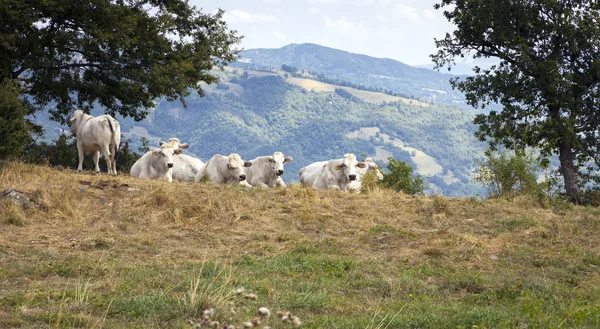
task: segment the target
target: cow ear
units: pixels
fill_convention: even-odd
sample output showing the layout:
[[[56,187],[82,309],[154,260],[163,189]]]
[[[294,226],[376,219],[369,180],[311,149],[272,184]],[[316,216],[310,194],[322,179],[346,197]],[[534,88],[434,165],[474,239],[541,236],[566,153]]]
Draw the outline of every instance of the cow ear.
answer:
[[[266,162],[270,162],[274,159],[271,157],[267,157],[263,160]]]
[[[181,149],[185,149],[189,148],[189,144],[185,143],[184,144],[180,144],[179,146]]]
[[[161,154],[160,151],[154,151],[151,153],[155,156],[159,156]]]
[[[337,170],[341,170],[342,169],[342,165],[336,165],[334,168]]]
[[[363,162],[359,162],[357,165],[357,167],[361,168],[365,168],[366,166],[367,165]]]
[[[290,162],[294,159],[291,157],[287,157],[284,159],[284,163]]]
[[[174,152],[175,155],[178,155],[182,153],[182,150],[180,149],[176,149]]]
[[[166,144],[166,142],[162,141],[160,141],[159,144],[159,146],[163,146],[161,145]]]
[[[252,162],[248,161],[245,161],[244,163],[244,167],[248,167],[252,166]]]

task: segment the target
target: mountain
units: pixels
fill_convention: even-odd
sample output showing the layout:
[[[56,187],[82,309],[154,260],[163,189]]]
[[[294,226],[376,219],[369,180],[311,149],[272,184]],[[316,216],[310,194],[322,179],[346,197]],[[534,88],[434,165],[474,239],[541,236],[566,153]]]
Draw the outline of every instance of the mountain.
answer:
[[[324,75],[330,78],[334,78],[366,86],[386,89],[402,94],[415,96],[421,99],[461,106],[466,109],[476,111],[471,107],[464,105],[464,98],[461,93],[451,88],[449,80],[453,75],[443,74],[429,69],[410,66],[395,60],[384,58],[377,58],[313,44],[292,44],[276,49],[251,49],[241,52],[242,60],[232,65],[236,67],[256,69],[267,68],[279,68],[283,65],[289,65],[298,69]]]
[[[385,167],[388,156],[407,162],[414,168],[415,172],[424,176],[428,193],[439,193],[449,196],[485,195],[483,187],[472,183],[471,178],[476,160],[481,157],[485,146],[474,137],[473,113],[457,107],[405,94],[400,95],[374,91],[382,88],[338,81],[351,77],[349,69],[336,69],[337,75],[323,78],[326,66],[311,62],[315,67],[305,64],[306,70],[317,74],[291,73],[278,69],[268,69],[264,66],[252,68],[238,65],[213,72],[220,77],[221,84],[205,85],[206,97],[200,97],[194,92],[186,99],[187,109],[179,102],[160,100],[145,121],[135,122],[129,118],[117,118],[121,123],[124,141],[128,140],[133,151],[140,146],[142,137],[149,139],[151,147],[157,147],[159,141],[175,137],[192,145],[187,151],[205,161],[216,153],[224,154],[239,153],[245,160],[279,151],[294,158],[286,167],[285,182],[298,181],[299,169],[315,161],[342,157],[346,153],[353,153],[360,157],[372,157]],[[425,81],[423,88],[436,87],[426,82],[445,75],[391,61],[389,73],[384,71],[385,60],[377,65],[366,65],[370,60],[368,56],[360,55],[364,63],[355,63],[358,77],[369,71],[382,73],[406,85],[415,84],[416,89],[420,80]],[[35,120],[46,126],[47,138],[55,139],[62,127],[50,121],[40,113]],[[302,62],[289,61],[287,55],[279,61],[297,65]],[[343,85],[324,82],[333,79]],[[92,114],[97,115],[103,112],[97,108]],[[351,60],[342,56],[339,61],[346,62]],[[419,80],[419,71],[426,77]]]

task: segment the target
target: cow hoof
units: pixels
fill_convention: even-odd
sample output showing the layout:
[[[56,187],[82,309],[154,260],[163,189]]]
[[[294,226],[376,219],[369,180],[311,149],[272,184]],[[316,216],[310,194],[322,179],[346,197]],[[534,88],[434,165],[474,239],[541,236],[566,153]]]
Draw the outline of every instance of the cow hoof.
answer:
[[[82,174],[82,171],[81,170],[77,170],[77,174]]]
[[[95,173],[96,175],[100,175],[101,173],[101,171],[96,171]]]

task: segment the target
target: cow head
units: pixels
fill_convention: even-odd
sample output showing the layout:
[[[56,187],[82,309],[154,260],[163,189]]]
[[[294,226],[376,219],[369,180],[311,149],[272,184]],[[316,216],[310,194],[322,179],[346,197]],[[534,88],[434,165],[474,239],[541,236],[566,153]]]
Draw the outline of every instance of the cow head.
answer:
[[[76,136],[77,131],[80,124],[85,113],[81,110],[76,110],[73,115],[73,117],[69,119],[68,123],[70,127],[71,133],[72,135]]]
[[[167,168],[172,168],[173,166],[173,156],[176,155],[181,154],[181,149],[174,147],[174,145],[167,143],[161,145],[160,149],[155,150],[151,153],[155,156],[160,157],[160,158]]]
[[[284,157],[283,153],[279,152],[275,152],[272,157],[266,157],[265,160],[268,164],[269,167],[276,176],[280,176],[284,174],[284,163],[289,162],[290,162],[294,159],[291,157]]]
[[[238,181],[243,181],[247,178],[243,167],[250,167],[253,163],[246,161],[242,161],[241,157],[237,154],[231,154],[228,158],[227,168],[229,171],[231,177],[237,177]]]
[[[375,172],[376,175],[378,180],[383,180],[383,175],[380,169],[379,165],[378,165],[374,162],[372,158],[366,158],[364,162],[366,165],[367,170],[367,174],[373,172]]]
[[[170,138],[168,142],[161,141],[159,142],[159,146],[161,146],[164,144],[170,144],[174,146],[176,148],[185,149],[189,147],[189,144],[185,143],[181,143],[179,139],[177,138]]]
[[[333,168],[340,171],[343,176],[350,181],[353,181],[357,179],[357,168],[365,168],[366,164],[363,162],[358,162],[354,154],[345,154],[343,159]]]

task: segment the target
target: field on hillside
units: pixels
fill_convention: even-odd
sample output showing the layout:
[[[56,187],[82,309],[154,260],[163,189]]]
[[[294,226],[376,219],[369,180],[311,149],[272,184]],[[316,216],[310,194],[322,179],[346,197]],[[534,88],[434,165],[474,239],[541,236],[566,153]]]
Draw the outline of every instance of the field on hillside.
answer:
[[[42,208],[22,210],[7,201],[0,201],[0,328],[192,328],[186,320],[199,318],[205,308],[214,307],[216,320],[237,325],[254,317],[259,307],[292,312],[301,319],[303,328],[600,328],[600,209],[559,204],[547,209],[527,198],[511,200],[450,199],[438,197],[414,197],[386,190],[357,194],[307,189],[300,186],[274,190],[248,189],[230,185],[194,184],[134,179],[124,175],[115,177],[75,174],[73,169],[54,169],[17,163],[0,163],[0,189],[13,188],[33,194]],[[274,315],[258,327],[286,328],[292,325],[279,323]],[[233,291],[243,287],[246,291],[238,297]],[[258,298],[243,298],[249,292]]]

